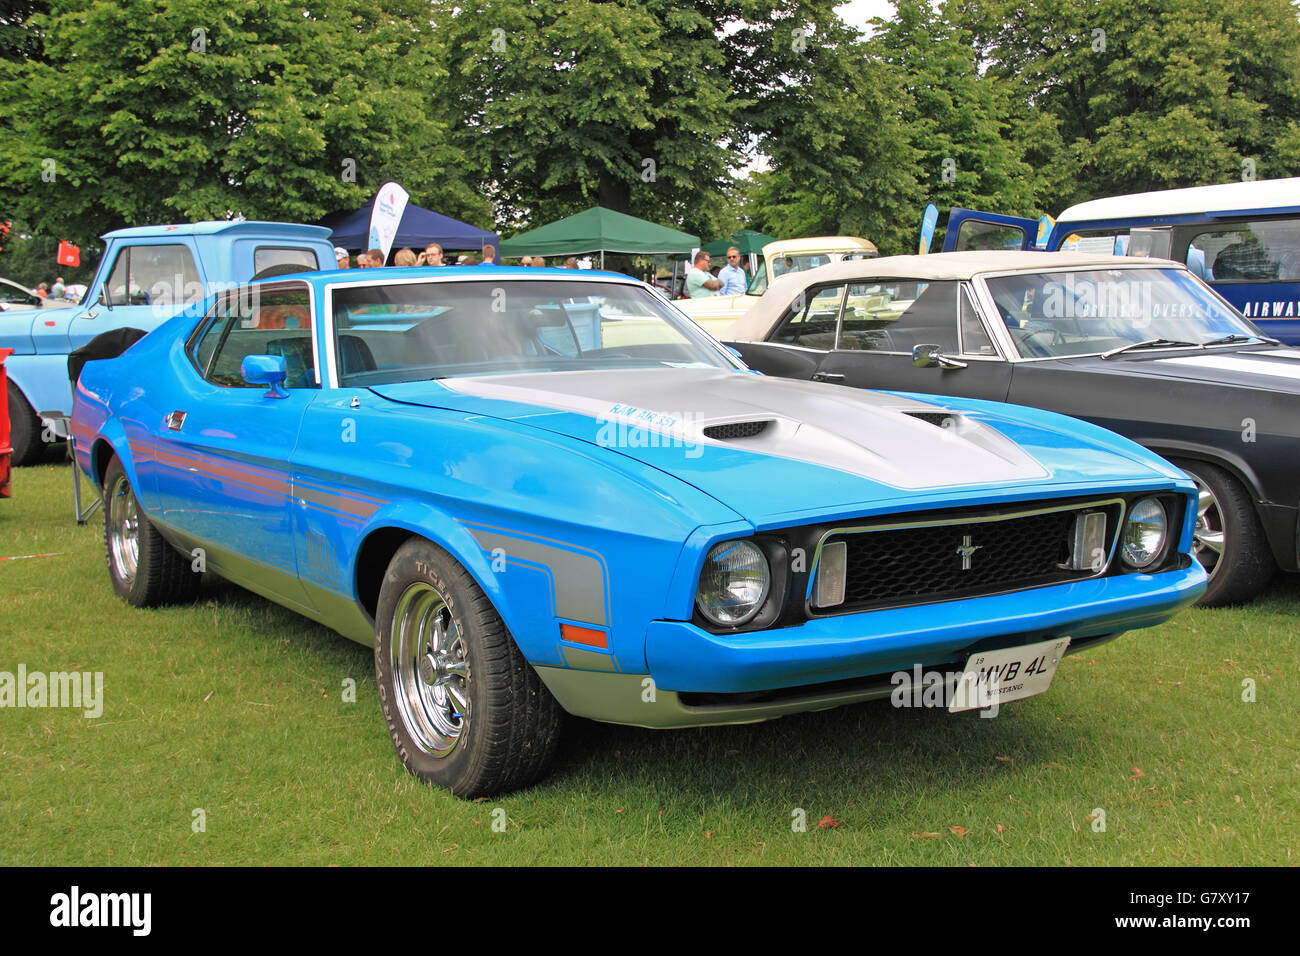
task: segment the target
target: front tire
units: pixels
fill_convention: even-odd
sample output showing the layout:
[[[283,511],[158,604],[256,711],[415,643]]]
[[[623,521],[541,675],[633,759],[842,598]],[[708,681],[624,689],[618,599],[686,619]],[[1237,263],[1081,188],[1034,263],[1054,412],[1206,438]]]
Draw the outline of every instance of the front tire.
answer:
[[[388,731],[400,759],[410,772],[463,798],[486,797],[530,786],[548,770],[559,741],[562,711],[533,668],[524,659],[490,601],[470,575],[443,550],[422,538],[404,543],[391,560],[380,593],[376,617],[375,666],[380,699]]]
[[[1262,525],[1245,488],[1224,468],[1201,461],[1174,460],[1174,464],[1183,469],[1197,484],[1199,495],[1196,526],[1194,532],[1192,554],[1205,568],[1209,576],[1207,591],[1197,604],[1203,607],[1215,607],[1246,603],[1255,599],[1268,586],[1276,571],[1276,566]]]
[[[7,397],[10,426],[11,464],[16,467],[36,463],[42,456],[45,446],[40,440],[42,429],[42,424],[40,419],[17,387],[11,380],[7,385]]]
[[[110,578],[116,593],[134,607],[149,607],[192,600],[198,589],[202,575],[192,569],[190,560],[167,542],[150,521],[138,501],[119,459],[115,456],[107,468],[103,488],[103,523],[106,558]]]

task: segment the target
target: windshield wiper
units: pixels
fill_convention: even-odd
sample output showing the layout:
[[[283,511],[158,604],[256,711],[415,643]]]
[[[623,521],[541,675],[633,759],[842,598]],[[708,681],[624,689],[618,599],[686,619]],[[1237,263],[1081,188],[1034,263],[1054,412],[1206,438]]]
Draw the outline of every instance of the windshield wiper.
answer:
[[[1128,351],[1156,347],[1200,347],[1200,343],[1162,338],[1156,338],[1129,344],[1100,354],[1101,359],[1108,359]]]
[[[1250,334],[1232,333],[1201,343],[1200,347],[1205,348],[1211,346],[1229,344],[1255,339],[1266,344],[1277,345],[1281,344],[1280,340],[1258,335]]]

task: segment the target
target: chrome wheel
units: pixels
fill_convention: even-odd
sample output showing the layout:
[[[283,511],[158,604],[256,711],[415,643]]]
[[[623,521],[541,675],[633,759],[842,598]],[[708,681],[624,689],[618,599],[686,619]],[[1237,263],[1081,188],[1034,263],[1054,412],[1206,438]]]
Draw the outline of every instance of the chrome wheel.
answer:
[[[1194,529],[1192,552],[1212,578],[1222,559],[1225,541],[1224,522],[1219,501],[1206,482],[1199,476],[1191,475],[1198,489],[1197,519]]]
[[[120,475],[111,487],[109,498],[109,546],[116,573],[128,585],[135,580],[139,559],[139,542],[140,520],[138,504],[126,476]]]
[[[404,724],[419,747],[431,756],[444,757],[453,751],[465,729],[469,713],[468,684],[470,679],[465,644],[443,596],[427,582],[409,585],[399,598],[393,616],[390,636],[391,664],[396,692],[396,703]]]

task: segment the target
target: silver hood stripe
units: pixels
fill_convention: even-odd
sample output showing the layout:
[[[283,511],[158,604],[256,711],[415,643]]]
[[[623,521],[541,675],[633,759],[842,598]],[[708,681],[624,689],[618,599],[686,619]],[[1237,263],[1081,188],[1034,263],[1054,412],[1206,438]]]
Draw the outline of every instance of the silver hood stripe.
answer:
[[[820,465],[898,488],[919,489],[1044,478],[1049,470],[998,431],[959,413],[951,413],[950,427],[941,428],[906,412],[945,412],[942,406],[875,392],[712,369],[676,368],[502,375],[446,379],[440,385],[467,396],[520,403],[583,415],[592,419],[592,443],[636,448],[654,444],[692,449],[716,446]],[[753,437],[719,440],[704,434],[714,425],[763,420],[772,423]]]

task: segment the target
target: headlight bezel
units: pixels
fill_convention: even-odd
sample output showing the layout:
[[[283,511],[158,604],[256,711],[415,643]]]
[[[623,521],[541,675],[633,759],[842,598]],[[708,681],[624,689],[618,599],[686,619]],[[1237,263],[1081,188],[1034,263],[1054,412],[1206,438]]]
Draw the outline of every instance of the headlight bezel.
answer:
[[[762,629],[773,625],[781,616],[787,604],[789,585],[789,545],[779,537],[754,536],[746,538],[730,538],[715,542],[705,550],[697,577],[693,599],[693,618],[697,624],[712,632],[724,633]],[[711,556],[724,546],[733,546],[742,543],[756,549],[764,559],[768,573],[767,590],[757,605],[735,622],[722,622],[706,613],[701,601],[703,583],[708,570]]]
[[[1120,561],[1124,568],[1131,571],[1144,571],[1152,569],[1160,565],[1168,552],[1172,535],[1171,507],[1158,495],[1148,495],[1133,501],[1126,510],[1117,545]],[[1141,552],[1149,556],[1144,560],[1137,560],[1130,555],[1130,529],[1134,524],[1140,510],[1148,506],[1154,506],[1159,515],[1159,537],[1154,547],[1142,547]]]

